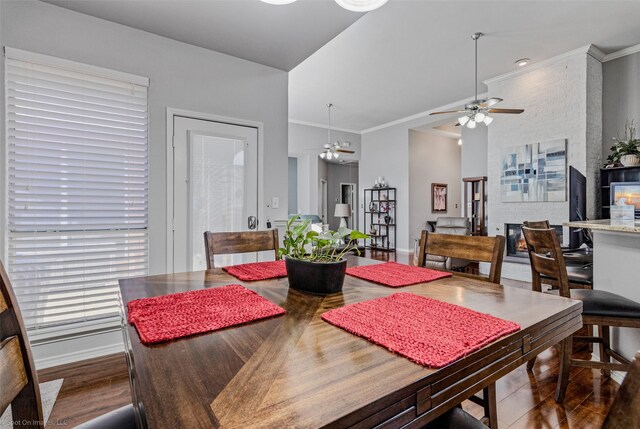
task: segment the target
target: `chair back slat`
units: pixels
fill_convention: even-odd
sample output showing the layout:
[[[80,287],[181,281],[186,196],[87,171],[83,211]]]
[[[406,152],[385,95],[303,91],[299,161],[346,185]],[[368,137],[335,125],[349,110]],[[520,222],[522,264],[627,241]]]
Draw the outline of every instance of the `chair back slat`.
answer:
[[[538,229],[547,229],[551,228],[551,226],[548,220],[544,220],[542,221],[525,221],[524,220],[523,225],[529,228]]]
[[[558,237],[554,228],[537,229],[524,226],[522,228],[528,250],[532,274],[532,283],[534,291],[541,291],[541,280],[540,276],[544,275],[558,281],[560,295],[566,297],[570,297],[567,272],[565,263]]]
[[[15,336],[3,341],[0,345],[0,380],[2,380],[2,389],[0,389],[0,414],[2,414],[20,392],[28,383],[25,367],[22,357],[19,339]]]
[[[494,283],[500,283],[501,271],[504,253],[505,241],[505,237],[499,235],[494,237],[457,235],[447,234],[433,233],[423,230],[420,245],[420,252],[418,262],[419,266],[425,266],[426,255],[431,255],[462,259],[470,261],[486,262],[491,264],[488,280]]]
[[[274,250],[275,260],[280,259],[278,253],[278,232],[276,228],[271,230],[261,231],[223,232],[204,232],[205,249],[207,254],[207,269],[215,268],[214,257],[217,255],[243,253]]]
[[[14,428],[35,429],[40,429],[44,427],[42,408],[38,380],[24,323],[8,276],[1,261],[0,263],[0,375],[2,382],[0,386],[0,414],[11,404],[12,417],[14,422],[19,422]]]
[[[611,406],[601,429],[640,428],[640,352],[638,352],[632,362]]]

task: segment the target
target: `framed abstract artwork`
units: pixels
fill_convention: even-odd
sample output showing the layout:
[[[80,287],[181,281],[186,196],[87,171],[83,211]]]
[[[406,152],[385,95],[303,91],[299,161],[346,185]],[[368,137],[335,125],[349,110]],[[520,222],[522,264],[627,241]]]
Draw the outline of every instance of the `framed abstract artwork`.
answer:
[[[447,212],[447,184],[437,183],[432,183],[431,188],[431,192],[432,212]]]
[[[501,176],[500,189],[502,202],[558,202],[567,200],[567,141],[562,139],[504,148],[502,153]]]

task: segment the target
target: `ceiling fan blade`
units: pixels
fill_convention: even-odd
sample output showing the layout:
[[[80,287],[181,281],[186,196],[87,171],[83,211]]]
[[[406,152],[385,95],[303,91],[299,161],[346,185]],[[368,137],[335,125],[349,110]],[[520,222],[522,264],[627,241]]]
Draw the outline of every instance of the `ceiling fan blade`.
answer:
[[[524,109],[503,109],[497,108],[499,109],[489,109],[488,111],[489,113],[506,114],[519,114],[524,112]]]
[[[458,110],[454,111],[447,111],[433,112],[429,114],[431,115],[447,114],[454,113],[464,113],[467,111],[463,110]]]
[[[336,152],[352,154],[356,152],[352,150],[342,149],[336,149]]]
[[[457,122],[453,125],[457,127],[461,126],[462,125],[458,122]]]
[[[484,108],[493,106],[494,105],[504,100],[502,99],[497,97],[493,97],[486,100],[486,101],[480,104],[480,107],[484,107]]]

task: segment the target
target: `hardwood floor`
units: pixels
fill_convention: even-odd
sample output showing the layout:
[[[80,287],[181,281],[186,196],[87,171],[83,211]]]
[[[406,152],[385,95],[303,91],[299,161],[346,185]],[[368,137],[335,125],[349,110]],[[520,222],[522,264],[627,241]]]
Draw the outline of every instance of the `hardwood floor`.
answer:
[[[504,429],[600,428],[605,416],[619,386],[612,378],[602,376],[599,370],[573,367],[564,405],[557,405],[554,400],[558,369],[558,352],[552,348],[540,354],[532,371],[528,372],[524,364],[500,380],[497,385],[499,428]],[[131,402],[126,363],[123,353],[39,371],[40,382],[64,378],[64,382],[49,421],[72,427]],[[403,263],[411,263],[413,256],[405,253],[390,253],[378,251],[367,251],[366,256],[381,260],[393,260]],[[462,407],[477,417],[483,414],[482,408],[466,400]],[[530,288],[527,283],[504,279],[503,284],[513,287]],[[575,352],[581,358],[589,358],[589,352],[585,349]]]

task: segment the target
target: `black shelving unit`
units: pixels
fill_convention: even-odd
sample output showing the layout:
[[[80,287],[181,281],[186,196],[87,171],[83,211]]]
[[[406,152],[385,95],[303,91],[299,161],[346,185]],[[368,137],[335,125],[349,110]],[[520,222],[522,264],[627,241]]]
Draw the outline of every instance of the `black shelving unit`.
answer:
[[[631,167],[617,167],[600,170],[600,178],[601,192],[600,196],[601,206],[601,219],[610,219],[610,184],[613,182],[640,182],[640,166],[633,166]]]
[[[396,195],[396,188],[373,188],[364,190],[365,226],[365,232],[372,237],[364,241],[366,248],[391,252],[395,252],[396,248],[396,208],[397,204]]]

